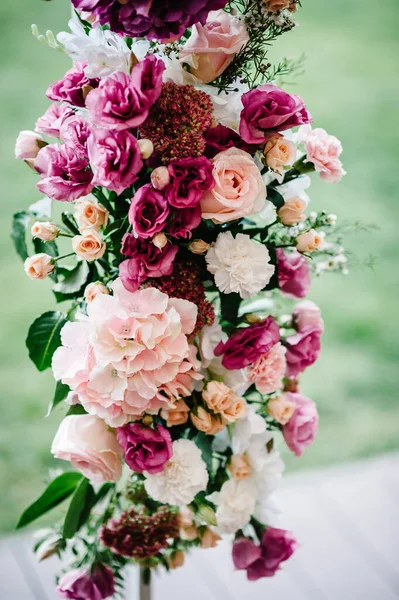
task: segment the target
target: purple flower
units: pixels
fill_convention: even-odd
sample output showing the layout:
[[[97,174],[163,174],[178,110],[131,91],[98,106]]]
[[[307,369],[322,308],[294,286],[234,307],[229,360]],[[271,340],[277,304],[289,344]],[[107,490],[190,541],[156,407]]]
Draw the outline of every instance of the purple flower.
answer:
[[[89,79],[85,74],[84,69],[88,64],[85,62],[75,62],[73,68],[67,71],[62,79],[49,86],[46,93],[48,98],[55,101],[66,102],[78,107],[85,107],[85,92],[84,88],[96,88],[99,83],[99,79]]]
[[[37,184],[37,188],[52,199],[57,200],[70,202],[82,196],[89,194],[93,188],[92,180],[93,176],[87,158],[83,156],[73,146],[57,144],[47,146],[40,151],[34,163],[34,167],[41,176],[40,180]]]
[[[119,274],[123,284],[126,289],[132,292],[136,291],[141,284],[150,278],[157,278],[170,275],[173,270],[173,264],[178,250],[177,246],[170,244],[161,249],[157,248],[151,241],[139,239],[129,233],[124,235],[121,253],[130,258],[119,265]]]
[[[315,363],[319,356],[321,351],[321,339],[322,329],[318,327],[313,327],[305,329],[291,336],[286,339],[285,345],[287,349],[286,357],[287,363],[287,377],[294,378],[308,367]]]
[[[151,107],[159,97],[162,87],[162,74],[165,68],[164,63],[153,55],[149,55],[135,66],[130,75],[120,72],[115,73],[101,80],[99,87],[89,93],[86,99],[86,105],[91,119],[95,124],[109,129],[120,130],[137,127],[145,121]]]
[[[222,364],[227,369],[233,370],[243,368],[253,363],[258,359],[260,355],[265,354],[280,340],[280,332],[279,327],[272,316],[268,316],[266,319],[248,327],[238,328],[231,336],[227,342],[219,342],[214,351],[215,356],[219,356],[223,355]]]
[[[116,131],[101,129],[94,129],[88,141],[88,151],[90,162],[94,172],[93,185],[99,185],[107,188],[120,194],[137,180],[138,174],[143,166],[139,147],[136,139],[128,130]]]
[[[217,125],[216,127],[212,127],[207,130],[204,135],[206,142],[206,148],[205,153],[208,158],[212,158],[218,153],[231,147],[235,147],[252,154],[258,149],[256,145],[247,144],[234,130],[222,125]]]
[[[65,600],[104,600],[115,594],[114,578],[112,569],[108,566],[102,563],[98,563],[91,571],[87,569],[83,568],[76,569],[66,574],[61,578],[57,587],[57,592],[60,597]]]
[[[309,268],[306,259],[296,250],[286,255],[281,248],[277,248],[277,267],[279,287],[282,292],[287,295],[296,298],[303,298],[308,294],[311,284],[311,280],[309,272]]]
[[[247,92],[242,96],[243,108],[240,119],[240,126],[239,131],[243,140],[251,144],[260,144],[266,141],[267,137],[266,133],[279,132],[300,125],[311,123],[312,121],[311,117],[307,110],[303,101],[299,96],[291,95],[274,85],[266,84]]]
[[[201,224],[202,216],[201,208],[197,205],[195,208],[175,209],[171,211],[170,217],[165,231],[171,235],[172,237],[186,239],[191,239],[193,230]]]
[[[125,460],[130,469],[138,473],[142,473],[146,471],[152,474],[161,472],[173,453],[171,435],[167,429],[159,425],[154,428],[146,427],[140,423],[130,423],[122,427],[117,428],[116,433],[118,441],[125,453]]]
[[[73,115],[64,120],[60,129],[60,139],[66,144],[74,147],[82,156],[87,157],[87,142],[92,130],[87,120],[81,116],[77,115]]]
[[[289,449],[297,456],[301,456],[303,452],[314,440],[318,426],[318,415],[317,408],[314,402],[306,397],[298,393],[287,392],[285,395],[288,400],[296,405],[295,411],[287,424],[283,426],[283,433],[284,439]]]
[[[140,238],[151,238],[156,233],[163,230],[170,212],[170,209],[163,193],[154,189],[151,185],[147,184],[138,190],[132,199],[129,211],[129,221],[134,227],[135,231]]]
[[[213,177],[213,165],[208,158],[202,156],[195,158],[183,158],[171,163],[168,167],[170,178],[170,183],[165,190],[165,196],[170,205],[176,208],[192,208],[198,206],[204,192],[211,190],[215,185],[215,181]]]
[[[53,103],[47,110],[44,115],[37,120],[35,127],[36,131],[52,137],[58,138],[60,134],[60,130],[62,125],[67,118],[74,115],[74,113],[71,107],[64,105],[58,105],[57,103]]]
[[[287,560],[291,557],[298,547],[298,542],[294,535],[289,531],[277,528],[267,527],[263,535],[260,545],[256,545],[252,540],[245,538],[238,538],[233,545],[233,561],[237,570],[246,570],[248,580],[253,581],[263,577],[272,577],[280,568],[281,563]]]

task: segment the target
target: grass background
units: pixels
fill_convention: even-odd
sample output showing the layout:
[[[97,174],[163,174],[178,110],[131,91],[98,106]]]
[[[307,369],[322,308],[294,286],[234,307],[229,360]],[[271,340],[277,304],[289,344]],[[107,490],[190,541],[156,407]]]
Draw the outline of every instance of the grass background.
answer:
[[[321,419],[318,439],[299,462],[289,457],[288,469],[302,468],[358,458],[398,448],[399,405],[397,395],[397,368],[399,357],[396,285],[398,257],[397,234],[399,217],[398,188],[398,120],[399,82],[397,76],[399,6],[397,0],[386,0],[377,5],[369,0],[303,0],[304,8],[298,12],[299,27],[276,43],[270,55],[276,60],[284,56],[296,57],[303,52],[307,52],[306,72],[291,90],[303,96],[314,117],[315,124],[324,127],[342,140],[344,148],[343,160],[349,175],[338,185],[323,184],[315,179],[311,192],[313,206],[334,212],[343,220],[360,220],[380,226],[376,232],[355,234],[346,243],[360,260],[372,253],[377,259],[376,269],[354,268],[348,278],[329,274],[314,283],[310,297],[322,306],[326,327],[323,356],[304,378],[302,389],[318,403]],[[48,449],[62,413],[60,409],[49,419],[43,419],[54,386],[51,373],[38,374],[28,358],[24,340],[29,324],[39,314],[54,307],[48,282],[32,282],[24,275],[20,261],[13,251],[9,237],[11,215],[39,198],[33,174],[13,157],[13,146],[19,130],[32,128],[36,119],[49,106],[44,94],[48,84],[60,77],[69,65],[65,57],[39,44],[30,34],[30,23],[37,22],[41,31],[66,29],[70,3],[66,0],[2,0],[0,4],[0,41],[1,187],[0,236],[1,293],[0,368],[1,409],[0,428],[0,479],[3,485],[0,500],[0,531],[12,531],[20,510],[39,493],[53,463]]]

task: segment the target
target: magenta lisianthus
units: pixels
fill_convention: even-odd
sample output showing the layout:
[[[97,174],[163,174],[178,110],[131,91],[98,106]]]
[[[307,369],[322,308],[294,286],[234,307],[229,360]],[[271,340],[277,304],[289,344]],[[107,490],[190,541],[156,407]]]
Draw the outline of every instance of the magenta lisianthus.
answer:
[[[287,350],[286,356],[287,364],[287,377],[294,378],[308,367],[315,363],[319,356],[321,351],[321,340],[322,328],[319,326],[306,328],[287,338],[285,343]]]
[[[281,563],[286,561],[291,557],[298,547],[298,543],[296,537],[289,531],[277,528],[269,527],[264,532],[260,545],[256,545],[252,540],[245,538],[238,538],[233,545],[233,561],[237,570],[246,570],[248,580],[253,581],[257,580],[263,577],[273,577],[281,567]]]
[[[171,435],[167,429],[158,424],[155,428],[147,427],[138,422],[134,422],[126,425],[117,429],[116,433],[118,441],[125,453],[125,460],[130,469],[138,473],[145,471],[152,474],[160,472],[164,469],[165,465],[172,456],[173,452]]]
[[[170,183],[165,190],[165,196],[170,205],[176,208],[193,208],[198,206],[204,192],[212,189],[215,185],[215,181],[212,174],[213,170],[213,165],[209,159],[204,156],[193,158],[183,158],[171,163],[168,167],[170,178]]]
[[[318,414],[316,404],[308,398],[298,393],[287,392],[285,395],[287,400],[295,404],[296,408],[288,423],[283,426],[283,437],[289,449],[297,456],[301,456],[304,451],[314,440],[318,427]]]
[[[62,79],[49,86],[46,93],[47,97],[52,100],[62,102],[66,102],[78,107],[85,107],[85,89],[98,87],[99,79],[89,79],[85,74],[84,70],[87,65],[87,62],[75,62],[73,68],[67,71]]]
[[[36,121],[35,130],[40,133],[56,138],[60,137],[60,130],[66,119],[74,115],[74,112],[71,107],[64,104],[60,105],[56,103],[53,103],[40,118]]]
[[[262,354],[266,354],[280,339],[280,331],[278,325],[271,315],[256,324],[247,327],[238,328],[230,337],[227,342],[219,342],[214,351],[216,356],[223,356],[222,363],[225,368],[232,370],[244,368],[255,362]]]
[[[239,133],[244,141],[251,144],[260,144],[266,141],[267,137],[267,133],[284,131],[293,127],[305,124],[311,123],[312,120],[302,99],[298,96],[289,94],[276,86],[271,84],[265,84],[242,95],[243,110],[241,111]]]
[[[94,173],[93,184],[103,186],[110,190],[120,194],[137,180],[138,174],[143,166],[140,150],[135,136],[126,130],[116,131],[101,129],[94,129],[88,141],[88,151],[90,163]]]
[[[79,150],[69,145],[53,144],[41,149],[37,157],[34,162],[34,167],[41,176],[40,180],[37,184],[37,189],[52,199],[57,200],[70,202],[90,193],[93,188],[92,180],[93,174],[88,163],[88,159],[79,152]]]
[[[252,154],[258,149],[257,145],[248,144],[233,130],[228,127],[219,124],[215,127],[211,127],[205,132],[204,136],[206,143],[205,153],[208,158],[212,158],[217,154],[222,151],[232,147],[238,148]]]
[[[87,156],[87,142],[92,130],[91,126],[85,118],[79,115],[74,114],[63,121],[63,122],[60,128],[60,139],[66,144],[72,146],[84,156]]]
[[[193,207],[195,208],[179,209],[172,209],[165,231],[173,237],[184,239],[190,239],[192,236],[192,231],[201,224],[202,216],[200,206]]]
[[[303,298],[308,294],[311,284],[310,271],[305,257],[295,250],[287,255],[282,248],[277,248],[277,268],[279,287],[282,292],[287,295],[296,298]]]
[[[115,592],[114,576],[111,568],[103,563],[99,563],[93,567],[91,571],[85,568],[76,569],[67,573],[61,578],[57,587],[57,592],[60,598],[64,600],[104,600],[112,596]]]
[[[94,124],[110,129],[121,130],[137,127],[145,121],[151,107],[159,97],[162,87],[162,74],[165,68],[164,63],[153,55],[149,55],[135,66],[130,75],[120,72],[115,73],[101,80],[99,87],[91,91],[86,98],[86,105],[90,117]]]
[[[151,238],[154,234],[163,230],[166,224],[170,211],[169,205],[162,192],[155,190],[152,186],[147,184],[141,187],[136,193],[132,199],[129,211],[129,221],[133,226],[135,231],[140,238]]]
[[[168,244],[162,249],[156,247],[151,241],[137,238],[132,234],[129,233],[124,235],[121,251],[123,255],[130,257],[119,265],[119,274],[125,288],[132,292],[136,291],[140,285],[150,278],[157,278],[167,276],[172,273],[174,260],[178,251],[178,247],[172,244]]]

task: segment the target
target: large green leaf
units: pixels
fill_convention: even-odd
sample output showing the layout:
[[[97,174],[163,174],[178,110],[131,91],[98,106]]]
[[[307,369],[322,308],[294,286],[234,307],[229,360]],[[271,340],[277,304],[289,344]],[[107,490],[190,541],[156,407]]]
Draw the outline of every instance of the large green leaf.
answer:
[[[52,410],[66,398],[70,390],[69,386],[65,385],[61,381],[57,381],[55,391],[53,396],[49,404],[48,409],[46,416],[47,418],[51,414]]]
[[[29,330],[26,342],[27,347],[29,351],[29,356],[40,372],[50,367],[53,354],[57,348],[61,343],[60,333],[62,328],[66,322],[66,318],[62,313],[54,311],[50,311],[43,314],[33,322]]]
[[[70,299],[79,292],[81,291],[86,284],[90,272],[90,268],[87,261],[82,261],[66,274],[63,280],[59,282],[52,288],[58,302]]]
[[[212,472],[212,466],[213,468],[212,461],[212,436],[207,436],[204,432],[199,432],[194,436],[193,440],[198,447],[201,451],[202,457],[206,464],[209,471]]]
[[[81,473],[73,472],[68,472],[61,475],[52,481],[43,494],[32,504],[24,511],[17,525],[17,529],[24,527],[61,503],[73,493],[82,477]]]
[[[16,213],[13,217],[11,237],[14,243],[15,249],[24,262],[29,255],[26,242],[26,230],[28,226],[30,221],[30,217],[28,213],[24,211]]]
[[[283,196],[273,187],[268,187],[267,190],[267,200],[271,201],[273,203],[277,210],[278,210],[284,205],[285,201]]]
[[[220,294],[221,307],[221,311],[222,319],[227,321],[233,324],[236,324],[239,309],[241,301],[241,298],[238,293],[234,293],[227,294]]]
[[[86,521],[94,504],[96,498],[95,493],[93,488],[87,479],[83,478],[76,489],[73,496],[64,521],[63,530],[63,537],[70,540]]]
[[[64,225],[75,235],[79,235],[80,233],[75,219],[71,213],[67,212],[63,212],[61,218]]]
[[[58,247],[56,241],[51,241],[45,242],[38,238],[33,238],[33,244],[35,253],[45,253],[55,258],[55,257],[59,256]]]

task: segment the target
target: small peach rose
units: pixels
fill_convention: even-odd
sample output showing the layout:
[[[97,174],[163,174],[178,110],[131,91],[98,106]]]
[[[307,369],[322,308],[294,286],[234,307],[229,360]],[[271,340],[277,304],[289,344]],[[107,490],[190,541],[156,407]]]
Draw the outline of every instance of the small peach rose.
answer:
[[[311,230],[302,234],[297,237],[296,242],[296,246],[298,251],[303,253],[312,252],[318,249],[322,242],[322,238],[315,230],[311,229]]]
[[[247,405],[245,399],[236,396],[230,406],[223,412],[223,416],[227,423],[232,423],[242,418],[246,415],[247,411]]]
[[[283,10],[288,8],[292,11],[291,6],[293,4],[292,0],[265,0],[264,3],[266,7],[269,12],[279,12]]]
[[[110,293],[109,289],[101,282],[92,282],[85,287],[84,296],[87,303],[89,303],[93,301],[95,297],[99,294],[104,294],[109,295]]]
[[[210,244],[200,239],[199,240],[195,240],[190,243],[188,247],[188,248],[192,253],[201,255],[206,253],[210,246]]]
[[[106,208],[94,198],[88,197],[82,200],[81,200],[76,203],[74,216],[77,222],[80,231],[91,229],[98,231],[100,230],[102,226],[106,226],[108,222],[108,218],[109,214]]]
[[[208,435],[214,435],[224,428],[225,424],[223,420],[217,417],[212,415],[200,406],[197,410],[197,414],[191,413],[191,420],[194,426],[200,431],[202,431]]]
[[[282,425],[286,425],[291,418],[294,412],[296,407],[295,403],[290,401],[284,396],[279,396],[268,401],[267,406],[267,411],[269,415]]]
[[[148,139],[142,139],[138,140],[138,146],[143,160],[147,160],[153,153],[154,151],[154,146],[152,141]]]
[[[178,550],[171,555],[167,558],[167,562],[169,569],[173,570],[175,569],[183,566],[185,561],[185,557],[184,553],[180,550]]]
[[[251,474],[252,470],[249,464],[248,460],[245,455],[233,455],[229,464],[228,468],[232,475],[236,479],[243,479],[248,478]]]
[[[161,232],[158,233],[153,236],[152,241],[152,242],[158,249],[162,249],[163,248],[167,245],[168,241],[168,240],[165,234]]]
[[[156,167],[151,174],[151,182],[153,187],[158,190],[162,190],[169,184],[170,180],[170,176],[168,168],[164,166]]]
[[[168,410],[162,409],[161,414],[162,418],[166,420],[167,427],[170,427],[185,424],[188,420],[190,410],[186,403],[185,403],[183,399],[179,399],[175,404],[175,408]]]
[[[43,279],[47,277],[55,268],[54,258],[44,253],[39,253],[27,258],[24,264],[24,269],[27,275],[32,279]]]
[[[296,224],[305,220],[305,215],[303,214],[307,206],[305,201],[298,197],[293,197],[288,199],[282,207],[278,211],[278,215],[283,225],[288,226],[292,226]]]
[[[203,549],[208,549],[216,547],[218,542],[221,540],[221,537],[208,528],[207,527],[201,538],[200,547]]]
[[[209,409],[216,413],[224,413],[236,397],[233,391],[223,383],[218,381],[210,381],[206,389],[202,394],[203,399]]]
[[[81,258],[90,262],[101,258],[104,254],[107,245],[102,240],[100,234],[94,229],[92,230],[86,230],[80,235],[75,236],[72,240],[72,247],[75,253]]]
[[[226,425],[226,421],[222,416],[218,415],[219,416],[212,416],[212,422],[211,427],[208,432],[208,435],[217,435],[219,432],[223,430]]]
[[[295,144],[281,137],[274,137],[267,141],[264,150],[264,154],[267,166],[274,171],[281,175],[284,173],[284,167],[290,166],[295,162],[297,150]]]
[[[43,222],[38,222],[34,223],[31,229],[31,233],[32,237],[40,239],[45,242],[52,241],[58,237],[60,230],[56,224],[49,221]]]

